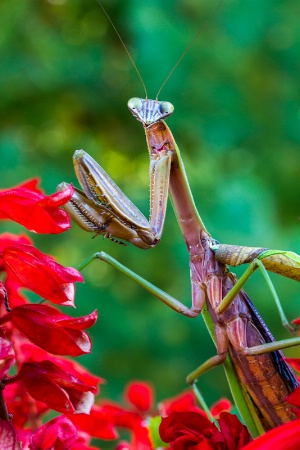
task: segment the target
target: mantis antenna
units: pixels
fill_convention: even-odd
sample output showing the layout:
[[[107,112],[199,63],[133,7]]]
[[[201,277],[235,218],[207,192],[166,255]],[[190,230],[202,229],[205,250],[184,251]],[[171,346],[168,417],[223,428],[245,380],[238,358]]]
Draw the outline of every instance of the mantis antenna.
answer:
[[[156,96],[156,100],[158,100],[158,98],[162,90],[177,68],[183,59],[189,51],[196,41],[206,26],[209,22],[210,19],[216,12],[220,7],[224,0],[220,0],[219,2],[206,18],[203,24],[203,25],[197,32],[191,41],[187,46],[173,67],[165,79],[160,88]]]
[[[219,2],[211,12],[206,18],[202,26],[197,32],[191,41],[187,46],[171,70],[163,82],[156,96],[156,100],[158,101],[158,98],[162,90],[177,68],[183,59],[189,51],[194,44],[205,27],[209,22],[210,18],[214,15],[224,1],[225,0],[220,0]],[[148,97],[147,90],[145,84],[141,75],[132,57],[121,36],[109,15],[100,0],[96,0],[102,9],[105,15],[109,21],[118,37],[126,52],[140,80],[142,84],[145,94],[145,99],[149,98]]]
[[[105,15],[109,21],[117,35],[127,54],[139,78],[142,84],[145,94],[145,99],[149,98],[148,97],[147,90],[145,84],[141,75],[130,53],[121,36],[113,22],[103,5],[100,0],[96,0],[102,9]]]

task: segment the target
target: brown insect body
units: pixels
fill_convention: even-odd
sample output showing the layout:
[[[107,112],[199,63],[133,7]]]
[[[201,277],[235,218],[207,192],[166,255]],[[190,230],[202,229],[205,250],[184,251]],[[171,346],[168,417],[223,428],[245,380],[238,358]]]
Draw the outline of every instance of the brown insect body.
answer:
[[[249,395],[263,420],[266,430],[295,419],[292,406],[284,400],[298,385],[296,378],[279,351],[255,356],[243,356],[243,349],[274,341],[273,337],[250,300],[244,291],[240,291],[233,302],[224,313],[217,315],[215,310],[225,296],[234,286],[236,278],[223,264],[217,261],[214,253],[211,249],[214,241],[206,230],[195,208],[190,192],[182,161],[179,155],[179,151],[171,132],[163,120],[145,129],[150,156],[156,155],[161,151],[172,151],[172,160],[170,176],[170,191],[173,205],[189,252],[193,302],[193,310],[201,310],[205,300],[214,323],[217,350],[220,357],[224,361],[228,349],[241,384],[245,386]],[[257,249],[259,254],[266,249]]]
[[[224,362],[228,351],[232,359],[241,386],[245,388],[266,430],[296,418],[291,407],[285,400],[286,396],[298,386],[296,378],[279,351],[256,356],[247,356],[246,351],[250,348],[274,341],[274,339],[244,291],[238,291],[232,303],[217,315],[218,308],[222,300],[235,285],[236,277],[229,272],[225,264],[239,265],[243,262],[250,262],[257,258],[264,262],[271,256],[265,248],[257,249],[217,245],[206,229],[195,206],[182,160],[177,146],[170,130],[163,119],[172,113],[174,108],[170,103],[134,98],[128,102],[129,108],[135,117],[144,125],[150,158],[150,218],[149,222],[122,192],[105,172],[89,155],[82,151],[77,151],[74,156],[75,169],[85,194],[82,198],[76,190],[76,201],[71,201],[69,210],[73,219],[84,229],[127,241],[140,248],[147,249],[155,246],[160,240],[162,234],[166,209],[168,191],[189,253],[192,291],[192,305],[191,309],[156,288],[150,292],[178,312],[193,318],[199,314],[206,303],[213,322],[217,349],[217,355],[206,363],[207,369]],[[296,254],[289,252],[277,252],[285,257],[294,272],[296,260],[296,274],[300,272]]]

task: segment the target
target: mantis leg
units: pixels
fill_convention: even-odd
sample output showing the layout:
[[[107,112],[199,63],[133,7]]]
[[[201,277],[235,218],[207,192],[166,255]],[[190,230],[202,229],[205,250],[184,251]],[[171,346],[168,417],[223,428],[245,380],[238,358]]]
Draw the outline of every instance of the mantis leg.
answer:
[[[198,399],[198,392],[196,384],[198,378],[211,369],[218,365],[223,364],[227,378],[230,379],[230,387],[233,398],[241,416],[247,424],[248,428],[253,436],[257,436],[264,433],[264,429],[257,415],[257,412],[246,389],[237,379],[234,375],[235,371],[230,357],[228,353],[228,340],[226,334],[222,329],[217,332],[215,327],[216,344],[218,349],[218,354],[210,358],[201,365],[195,370],[187,376],[186,380],[188,384],[192,385],[195,394]],[[200,404],[202,405],[200,396]],[[221,347],[223,344],[223,350]]]
[[[253,273],[259,268],[263,275],[266,281],[271,292],[280,316],[283,325],[288,331],[293,332],[295,331],[295,327],[292,326],[287,319],[276,291],[267,271],[261,261],[256,258],[248,267],[244,274],[240,277],[235,285],[232,289],[223,299],[216,311],[217,314],[221,314],[227,310],[234,300],[236,296]]]
[[[218,365],[219,365],[223,364],[226,358],[226,354],[220,355],[218,354],[210,358],[202,364],[196,369],[187,376],[186,380],[188,384],[192,384],[202,375]]]
[[[224,367],[228,378],[230,379],[230,383],[232,394],[241,414],[247,421],[248,427],[254,436],[262,434],[263,430],[259,422],[254,420],[256,416],[251,402],[248,398],[248,394],[245,390],[241,391],[242,388],[237,379],[229,357],[227,351],[228,340],[225,333],[223,336],[224,351],[221,349],[219,354],[211,358],[205,363],[188,376],[187,381],[193,385],[193,389],[200,404],[205,411],[210,414],[202,397],[195,384],[196,379],[205,372],[217,365],[224,363]],[[122,273],[127,276],[161,301],[176,311],[184,315],[192,318],[197,316],[200,312],[199,305],[190,309],[174,298],[152,284],[132,271],[104,252],[98,252],[93,255],[77,268],[82,271],[93,259],[98,259],[107,263]],[[207,317],[206,306],[203,311]],[[209,332],[213,333],[212,324]]]
[[[280,350],[291,347],[300,345],[300,337],[295,337],[297,338],[291,338],[283,340],[272,342],[256,346],[247,348],[244,349],[242,353],[247,356],[261,355],[264,354],[269,353],[273,351]]]
[[[250,356],[261,355],[275,351],[281,350],[295,346],[300,345],[300,337],[295,338],[291,338],[283,340],[268,343],[252,347],[245,348],[241,353],[246,356]],[[194,383],[199,377],[210,370],[218,365],[223,364],[226,358],[226,353],[218,354],[210,358],[202,364],[196,369],[188,375],[186,380],[190,384]]]
[[[147,249],[154,247],[160,240],[164,223],[168,196],[172,157],[172,151],[167,147],[150,155],[150,218],[149,222],[134,204],[130,201],[98,163],[89,155],[82,150],[76,151],[73,158],[76,175],[84,192],[75,189],[73,197],[64,208],[78,225],[86,231],[92,231],[105,236],[116,242],[126,245],[123,241],[127,241],[140,248]],[[111,265],[129,277],[160,300],[176,311],[189,317],[195,317],[200,314],[205,301],[205,293],[201,284],[192,280],[192,308],[189,308],[174,298],[137,275],[105,253],[101,252],[94,255],[91,259],[97,258]],[[59,191],[65,187],[64,182],[58,187]]]
[[[255,248],[232,246],[222,244],[214,247],[216,259],[220,262],[236,266],[250,261],[250,265],[237,282],[233,289],[225,296],[216,311],[218,315],[225,312],[243,286],[256,269],[259,268],[270,289],[279,313],[283,326],[291,332],[295,331],[296,327],[291,326],[286,317],[275,289],[267,271],[269,270],[296,280],[300,280],[300,257],[294,253],[275,250],[270,250]]]
[[[142,287],[151,294],[171,308],[179,313],[192,318],[196,317],[201,313],[201,309],[195,307],[189,308],[179,301],[173,297],[138,275],[119,262],[115,259],[104,252],[97,252],[89,258],[77,268],[82,271],[92,260],[98,259],[107,263],[131,279]]]
[[[77,150],[73,157],[75,171],[82,188],[83,192],[75,188],[73,197],[64,207],[74,221],[84,230],[100,234],[118,243],[130,242],[137,247],[144,249],[148,249],[155,246],[161,239],[166,212],[172,154],[166,150],[152,157],[150,163],[150,220],[148,221],[138,208],[132,203],[97,162],[88,154],[82,150]],[[61,183],[56,190],[61,190],[66,187],[66,183]]]

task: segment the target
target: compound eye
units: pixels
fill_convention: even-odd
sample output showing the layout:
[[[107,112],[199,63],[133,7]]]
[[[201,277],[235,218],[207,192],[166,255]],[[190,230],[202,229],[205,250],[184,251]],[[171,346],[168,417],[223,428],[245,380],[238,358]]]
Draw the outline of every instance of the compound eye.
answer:
[[[162,115],[165,116],[172,114],[174,110],[174,106],[169,102],[161,102],[159,106],[159,110]]]
[[[131,98],[128,102],[128,107],[129,109],[134,111],[138,111],[142,109],[143,102],[142,99],[138,98]]]

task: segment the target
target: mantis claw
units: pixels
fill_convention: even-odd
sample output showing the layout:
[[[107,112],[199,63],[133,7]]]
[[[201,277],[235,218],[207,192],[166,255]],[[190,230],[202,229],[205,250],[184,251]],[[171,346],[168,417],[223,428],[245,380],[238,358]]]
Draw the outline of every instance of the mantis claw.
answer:
[[[98,163],[88,154],[82,150],[77,150],[74,154],[73,159],[75,171],[83,191],[76,189],[72,198],[64,207],[74,221],[84,230],[95,232],[96,236],[100,234],[119,244],[123,240],[131,243],[140,248],[147,249],[155,246],[160,240],[165,216],[168,190],[168,179],[171,163],[171,154],[162,152],[151,159],[151,185],[150,190],[151,194],[150,223],[145,217],[120,189]],[[66,187],[66,183],[61,183],[56,190],[61,190]]]

